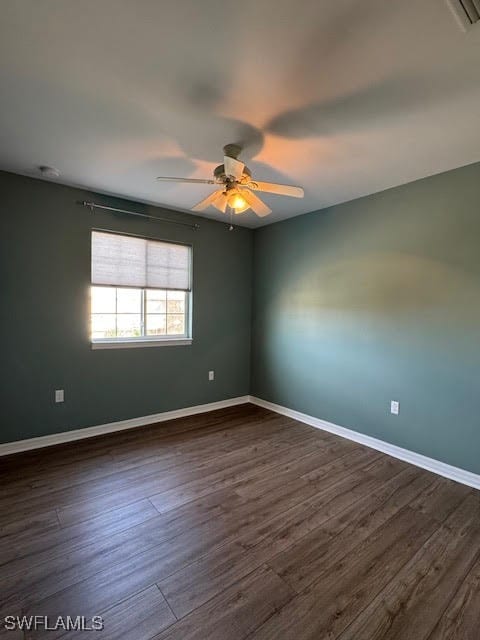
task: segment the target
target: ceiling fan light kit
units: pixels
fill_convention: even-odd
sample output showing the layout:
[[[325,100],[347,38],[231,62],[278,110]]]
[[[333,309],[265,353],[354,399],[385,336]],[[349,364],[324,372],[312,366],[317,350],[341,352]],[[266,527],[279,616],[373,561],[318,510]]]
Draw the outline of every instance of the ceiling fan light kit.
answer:
[[[157,181],[170,181],[197,184],[212,184],[221,185],[221,188],[215,191],[192,207],[192,211],[203,211],[211,206],[224,213],[229,209],[236,214],[240,214],[250,209],[259,217],[269,215],[272,210],[253,192],[257,191],[292,197],[302,198],[304,194],[302,187],[255,181],[252,178],[252,173],[245,164],[237,159],[242,149],[238,145],[231,144],[224,146],[224,163],[215,167],[213,179],[198,179],[167,177],[158,177]]]
[[[249,206],[244,197],[237,191],[229,196],[228,197],[228,206],[234,210],[235,214],[239,214],[244,212],[244,211],[248,210]]]

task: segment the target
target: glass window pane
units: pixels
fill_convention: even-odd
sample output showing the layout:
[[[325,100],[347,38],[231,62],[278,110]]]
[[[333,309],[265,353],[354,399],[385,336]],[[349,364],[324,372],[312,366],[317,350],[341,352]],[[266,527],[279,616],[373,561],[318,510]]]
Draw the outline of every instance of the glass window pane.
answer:
[[[91,335],[92,339],[107,338],[112,338],[116,336],[116,324],[115,320],[116,318],[115,314],[92,314],[91,319]]]
[[[183,335],[185,332],[185,318],[183,314],[167,314],[167,335]]]
[[[115,313],[115,303],[116,289],[113,287],[99,287],[91,286],[91,313]]]
[[[181,314],[185,313],[185,292],[181,291],[167,291],[167,312],[170,313]]]
[[[146,317],[146,335],[166,335],[166,314],[148,314]]]
[[[139,314],[141,313],[142,299],[142,289],[117,288],[117,313],[130,313]]]
[[[166,313],[166,290],[146,290],[146,303],[147,307],[146,312],[149,313]]]
[[[141,326],[141,314],[117,314],[117,337],[138,337],[142,335]]]
[[[145,290],[145,318],[142,311],[144,290],[140,289],[119,287],[91,287],[92,310],[91,319],[91,339],[120,338],[129,338],[145,336],[184,336],[186,332],[186,293],[182,291],[149,289]]]

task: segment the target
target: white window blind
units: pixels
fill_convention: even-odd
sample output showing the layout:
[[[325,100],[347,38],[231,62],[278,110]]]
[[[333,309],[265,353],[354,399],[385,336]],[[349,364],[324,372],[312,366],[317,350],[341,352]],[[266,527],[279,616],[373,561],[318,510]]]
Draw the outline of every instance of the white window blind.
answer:
[[[184,245],[112,233],[92,231],[92,284],[99,285],[125,286],[143,288],[171,289],[189,291],[191,287],[190,277],[191,247]]]

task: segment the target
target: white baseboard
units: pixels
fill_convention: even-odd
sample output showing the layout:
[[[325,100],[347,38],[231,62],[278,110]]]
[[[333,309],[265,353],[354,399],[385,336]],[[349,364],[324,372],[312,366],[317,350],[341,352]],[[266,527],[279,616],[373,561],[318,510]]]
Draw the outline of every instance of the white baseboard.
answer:
[[[0,444],[0,456],[3,456],[34,449],[41,448],[110,433],[134,428],[178,418],[184,417],[237,405],[249,402],[249,396],[243,396],[225,400],[164,412],[136,418],[119,421],[91,427],[87,427],[59,433],[12,442]]]
[[[480,475],[456,467],[383,441],[326,421],[264,400],[254,396],[242,396],[229,399],[120,421],[12,442],[0,444],[0,456],[7,455],[93,437],[100,435],[134,428],[178,418],[184,417],[242,404],[249,402],[317,428],[369,447],[447,478],[480,490]]]
[[[450,465],[445,463],[383,441],[314,417],[264,400],[250,395],[250,402],[257,405],[307,424],[313,427],[327,431],[344,438],[351,440],[427,470],[439,475],[480,490],[480,475]]]

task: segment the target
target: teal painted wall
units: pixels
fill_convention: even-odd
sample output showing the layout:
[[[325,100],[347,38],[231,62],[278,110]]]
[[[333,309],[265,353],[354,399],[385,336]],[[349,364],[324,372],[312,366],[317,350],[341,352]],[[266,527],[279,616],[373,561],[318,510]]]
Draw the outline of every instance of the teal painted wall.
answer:
[[[229,234],[224,224],[116,199],[38,180],[0,172],[0,200],[1,338],[2,342],[0,399],[1,405],[0,442],[12,441],[240,396],[248,393],[250,385],[250,358],[252,231],[243,228]],[[193,244],[193,345],[189,346],[91,351],[89,340],[90,233],[93,226]],[[196,232],[178,226],[154,223],[111,213],[92,213],[75,203],[84,199],[199,223],[202,227]],[[54,404],[55,388],[65,388],[65,404]],[[207,382],[210,368],[216,371],[215,382]]]
[[[2,410],[0,442],[13,441],[252,393],[258,396],[464,468],[480,473],[480,419],[477,415],[477,381],[480,364],[480,164],[476,164],[258,230],[238,229],[232,234],[220,223],[20,176],[0,172],[1,211],[0,216],[1,321],[2,345],[0,399]],[[88,335],[90,264],[90,232],[93,226],[194,244],[193,346],[91,351]],[[83,199],[201,223],[199,232],[107,213],[92,213],[75,203]],[[65,388],[66,403],[56,405],[53,400],[54,388]],[[401,401],[400,417],[389,413],[390,399]],[[207,382],[208,369],[216,370],[215,383]],[[250,319],[253,275],[253,325]],[[250,360],[251,326],[253,355]]]
[[[255,233],[252,377],[252,393],[257,396],[472,471],[480,474],[480,416],[478,402],[480,383],[480,164],[475,164],[318,212],[265,227]],[[388,412],[391,399],[400,400],[400,414],[397,418]]]

